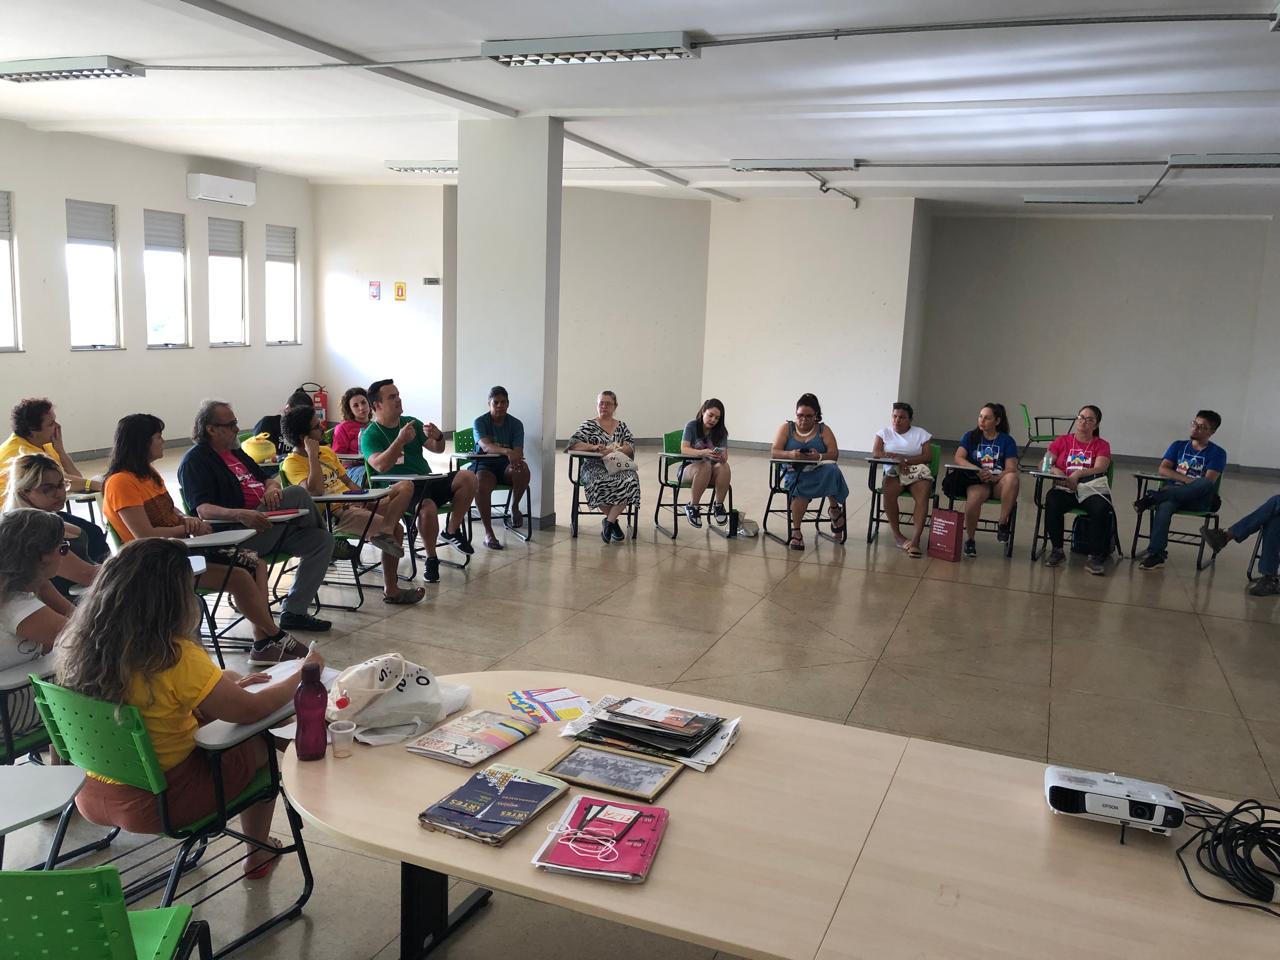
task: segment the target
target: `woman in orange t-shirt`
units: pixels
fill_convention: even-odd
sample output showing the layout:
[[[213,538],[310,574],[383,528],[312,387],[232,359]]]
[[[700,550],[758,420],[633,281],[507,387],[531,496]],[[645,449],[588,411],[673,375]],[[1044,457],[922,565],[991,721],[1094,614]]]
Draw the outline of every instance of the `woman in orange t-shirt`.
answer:
[[[104,515],[122,541],[159,537],[183,539],[213,532],[204,520],[179,513],[160,476],[150,465],[164,456],[163,421],[149,414],[132,414],[119,420],[104,489]],[[218,591],[225,584],[239,611],[253,626],[254,643],[248,657],[251,665],[264,666],[305,655],[306,647],[280,628],[271,614],[268,601],[267,565],[250,552],[211,551],[207,571],[197,583],[201,587]],[[228,578],[228,563],[232,568]]]

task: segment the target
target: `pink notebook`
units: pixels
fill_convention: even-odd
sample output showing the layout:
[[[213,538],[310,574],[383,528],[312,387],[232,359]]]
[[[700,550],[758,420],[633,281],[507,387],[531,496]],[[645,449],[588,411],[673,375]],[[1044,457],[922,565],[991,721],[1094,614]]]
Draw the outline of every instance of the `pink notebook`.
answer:
[[[589,796],[578,796],[572,801],[555,830],[534,856],[532,864],[546,871],[594,876],[625,882],[640,883],[647,877],[667,824],[668,812],[666,808],[631,804]]]

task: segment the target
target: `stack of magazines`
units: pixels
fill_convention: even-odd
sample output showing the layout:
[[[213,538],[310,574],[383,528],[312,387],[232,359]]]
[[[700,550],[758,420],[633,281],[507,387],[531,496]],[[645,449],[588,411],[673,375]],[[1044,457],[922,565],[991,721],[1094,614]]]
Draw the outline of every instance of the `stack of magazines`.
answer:
[[[439,726],[406,744],[406,748],[409,752],[463,766],[472,766],[489,759],[497,753],[538,732],[538,726],[527,719],[491,711],[475,710]]]
[[[729,721],[714,714],[683,709],[652,701],[629,697],[621,699],[606,697],[601,699],[588,717],[570,724],[566,732],[579,740],[676,760],[701,771],[714,763],[732,744],[736,736],[738,720]]]
[[[462,786],[423,811],[419,816],[419,822],[426,829],[475,840],[494,846],[500,845],[511,835],[566,792],[567,784],[555,777],[502,764],[492,764],[469,778]]]
[[[578,796],[571,802],[559,821],[532,859],[534,866],[549,872],[581,875],[632,883],[642,883],[647,877],[666,828],[668,813],[666,808],[630,804],[587,796]]]

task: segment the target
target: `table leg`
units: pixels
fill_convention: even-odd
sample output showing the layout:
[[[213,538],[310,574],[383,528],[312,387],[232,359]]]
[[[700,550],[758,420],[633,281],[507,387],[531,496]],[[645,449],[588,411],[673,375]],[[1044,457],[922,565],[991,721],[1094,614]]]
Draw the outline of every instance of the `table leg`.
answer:
[[[448,876],[433,870],[402,862],[401,867],[401,921],[400,926],[401,948],[401,960],[420,960],[430,954],[491,898],[492,890],[482,888],[475,890],[453,911],[448,910]]]

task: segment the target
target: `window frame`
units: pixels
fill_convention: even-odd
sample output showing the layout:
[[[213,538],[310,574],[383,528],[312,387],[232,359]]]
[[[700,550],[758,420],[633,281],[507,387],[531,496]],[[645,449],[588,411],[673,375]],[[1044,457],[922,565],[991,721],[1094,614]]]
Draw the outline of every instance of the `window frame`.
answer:
[[[72,204],[91,205],[110,209],[110,243],[88,238],[71,239],[71,223],[67,223],[66,241],[63,249],[64,269],[69,250],[73,245],[110,248],[112,254],[114,333],[114,343],[77,344],[71,341],[70,348],[71,352],[102,352],[124,349],[121,309],[121,289],[119,235],[117,227],[117,205],[98,201],[85,201],[67,198],[64,203],[69,217],[72,211]],[[69,341],[73,336],[71,314],[71,277],[69,269],[65,268],[68,312],[67,316]]]
[[[241,220],[209,216],[207,227],[209,243],[206,265],[207,296],[208,300],[207,331],[210,347],[218,349],[246,347],[250,346],[250,336],[247,300],[248,300],[247,265],[244,237],[245,222]],[[216,256],[221,259],[231,259],[232,254],[215,252],[214,223],[227,223],[236,224],[239,230],[239,249],[238,253],[240,282],[240,310],[241,340],[213,340],[213,303],[212,262]]]
[[[293,226],[266,224],[264,230],[265,238],[264,287],[264,342],[266,346],[294,346],[301,345],[300,313],[300,276],[297,253],[297,228]],[[292,297],[292,312],[291,319],[292,339],[272,340],[268,332],[271,318],[268,313],[270,306],[270,284],[268,273],[272,262],[290,264],[292,271],[291,293]],[[281,252],[273,253],[273,249],[281,248],[280,237],[273,243],[272,230],[290,232],[288,258]]]
[[[144,295],[144,316],[147,322],[146,349],[151,350],[193,349],[192,310],[190,274],[190,254],[187,239],[186,214],[143,208],[144,234],[143,253]],[[150,329],[150,314],[147,308],[148,296],[147,252],[179,252],[182,257],[182,271],[183,287],[182,300],[183,340],[179,342],[152,343]],[[180,247],[148,242],[147,235],[148,214],[177,218],[180,228]],[[158,229],[163,225],[157,224]]]
[[[12,191],[0,190],[0,241],[5,244],[4,254],[0,256],[0,271],[7,271],[9,287],[8,308],[10,312],[10,322],[12,337],[12,345],[0,345],[0,353],[23,353],[22,333],[18,308],[18,301],[13,210],[14,206]]]

